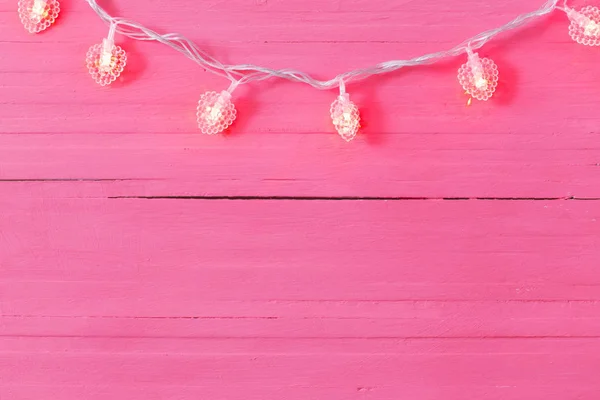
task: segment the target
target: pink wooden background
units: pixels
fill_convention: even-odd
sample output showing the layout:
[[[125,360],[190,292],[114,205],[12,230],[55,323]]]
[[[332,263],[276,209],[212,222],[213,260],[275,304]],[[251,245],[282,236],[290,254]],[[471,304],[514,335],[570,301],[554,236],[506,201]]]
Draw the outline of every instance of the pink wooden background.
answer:
[[[5,400],[143,399],[214,400],[465,400],[597,400],[600,395],[600,116],[599,50],[573,43],[562,12],[486,46],[480,53],[496,60],[502,75],[496,98],[468,107],[455,77],[462,58],[377,79],[348,88],[361,110],[365,127],[360,138],[348,145],[332,131],[327,110],[335,94],[284,82],[269,82],[240,88],[234,95],[240,118],[227,136],[204,137],[195,129],[195,104],[202,92],[228,86],[167,47],[117,38],[131,56],[123,81],[108,88],[97,87],[82,63],[87,49],[108,33],[83,0],[63,0],[60,21],[48,32],[33,37],[24,31],[16,15],[16,0],[0,3],[0,399]],[[392,0],[129,0],[104,2],[108,9],[163,31],[178,31],[198,41],[226,62],[251,62],[278,67],[299,67],[323,77],[395,57],[404,58],[449,47],[470,36],[540,6],[543,0]]]

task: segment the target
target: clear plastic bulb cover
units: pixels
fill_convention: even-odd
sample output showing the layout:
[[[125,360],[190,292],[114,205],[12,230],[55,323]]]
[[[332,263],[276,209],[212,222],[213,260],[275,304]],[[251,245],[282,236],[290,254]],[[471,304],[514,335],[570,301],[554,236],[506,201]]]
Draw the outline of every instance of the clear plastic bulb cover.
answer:
[[[469,57],[467,62],[461,66],[458,72],[458,78],[459,82],[467,94],[476,99],[485,101],[492,97],[497,87],[499,75],[497,66],[491,59],[485,58],[480,58],[477,53],[469,53]]]
[[[202,133],[211,135],[222,132],[234,123],[237,113],[234,105],[231,100],[231,94],[227,91],[217,92],[211,91],[203,94],[200,98],[197,108],[197,120],[198,126]]]
[[[349,94],[345,93],[337,98],[331,105],[330,110],[331,119],[336,130],[341,137],[347,141],[350,141],[355,138],[360,127],[360,117],[358,108],[349,98]]]
[[[58,0],[19,0],[18,5],[18,13],[21,21],[26,30],[32,33],[38,33],[47,29],[54,23],[58,16],[60,11],[60,6]]]
[[[569,33],[572,39],[578,43],[590,46],[600,46],[600,9],[593,6],[587,6],[578,11],[568,8],[567,9],[567,14],[571,22],[569,29]]]
[[[119,46],[109,42],[105,39],[102,43],[91,46],[88,51],[86,57],[86,64],[89,72],[93,79],[99,84],[103,86],[109,85],[117,79],[121,74],[126,66],[127,58],[126,52]]]

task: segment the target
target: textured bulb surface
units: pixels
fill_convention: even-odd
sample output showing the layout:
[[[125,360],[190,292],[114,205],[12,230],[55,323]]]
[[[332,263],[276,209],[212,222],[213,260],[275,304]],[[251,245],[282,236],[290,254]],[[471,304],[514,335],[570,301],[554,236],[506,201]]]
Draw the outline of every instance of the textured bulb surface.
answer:
[[[58,16],[60,11],[60,6],[58,0],[19,0],[18,5],[18,11],[20,19],[25,29],[31,33],[38,33],[45,30],[53,24]]]
[[[99,84],[103,86],[109,85],[119,77],[124,69],[127,61],[127,57],[126,53],[122,48],[111,43],[106,38],[102,43],[91,46],[88,51],[86,57],[86,64],[89,72],[93,79]]]
[[[496,65],[491,59],[485,58],[480,58],[477,53],[469,53],[468,59],[467,63],[463,64],[458,71],[458,78],[459,82],[467,94],[476,99],[485,101],[492,97],[496,89],[498,82],[498,70]]]
[[[569,33],[572,39],[578,43],[590,46],[600,46],[600,9],[592,6],[588,6],[578,11],[573,9],[567,8],[566,12],[571,22],[569,29]]]
[[[210,91],[203,94],[198,102],[197,111],[197,120],[198,126],[202,133],[211,135],[222,132],[234,123],[237,113],[234,105],[231,100],[231,95],[227,90],[220,93]]]
[[[347,141],[350,141],[355,138],[360,127],[360,119],[358,107],[349,99],[349,95],[346,93],[341,95],[331,104],[330,111],[332,121],[335,128],[339,135]]]

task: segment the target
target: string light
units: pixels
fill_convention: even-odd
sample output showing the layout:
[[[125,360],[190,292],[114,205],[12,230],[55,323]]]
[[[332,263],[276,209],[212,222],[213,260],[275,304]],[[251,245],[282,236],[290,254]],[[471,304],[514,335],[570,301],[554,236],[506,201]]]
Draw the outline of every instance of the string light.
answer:
[[[113,82],[121,75],[128,57],[122,48],[114,44],[115,32],[139,41],[157,41],[170,47],[194,61],[205,70],[230,80],[232,84],[228,90],[219,93],[211,91],[204,93],[199,99],[196,116],[199,129],[206,134],[216,134],[228,128],[236,119],[236,110],[231,100],[231,93],[238,85],[261,81],[272,78],[278,78],[309,85],[318,90],[330,90],[339,86],[340,94],[331,105],[330,113],[334,127],[341,137],[348,141],[355,138],[360,127],[359,111],[344,89],[346,84],[355,83],[376,75],[390,73],[403,68],[432,64],[451,57],[467,55],[467,61],[458,71],[458,81],[469,96],[468,105],[474,99],[485,101],[492,97],[497,88],[499,76],[496,64],[490,58],[481,58],[476,51],[500,34],[510,31],[534,22],[556,10],[563,10],[570,20],[569,35],[578,43],[591,46],[600,46],[600,8],[589,6],[577,11],[567,6],[567,0],[546,0],[539,9],[520,15],[502,26],[482,32],[448,50],[427,54],[404,60],[390,60],[366,68],[349,71],[338,75],[328,80],[319,80],[302,71],[290,69],[276,69],[249,64],[230,65],[225,64],[208,54],[192,41],[177,33],[160,34],[136,22],[126,19],[113,17],[97,4],[97,0],[86,0],[95,13],[110,26],[109,36],[101,43],[91,46],[87,54],[86,63],[90,73],[96,82],[104,86]],[[18,11],[24,26],[30,32],[39,32],[49,27],[57,18],[59,11],[58,0],[18,0]],[[563,2],[562,7],[557,4]]]
[[[20,19],[26,30],[32,33],[38,33],[47,29],[54,23],[60,11],[60,6],[58,0],[19,0],[18,5],[18,12]]]
[[[472,98],[485,101],[492,97],[496,89],[498,82],[498,70],[496,65],[492,60],[487,58],[481,59],[478,54],[473,52],[468,46],[467,48],[468,61],[459,68],[458,75],[458,79],[466,93],[471,96],[468,102],[469,106]]]
[[[578,43],[591,46],[600,46],[600,11],[597,7],[589,6],[585,7],[579,11],[573,9],[565,6],[564,10],[571,22],[569,29],[569,33],[572,39]]]
[[[231,100],[231,92],[234,88],[230,88],[229,90],[219,93],[212,91],[204,93],[200,98],[197,108],[197,121],[200,131],[205,134],[211,135],[223,132],[226,129],[233,124],[237,113],[234,105]],[[231,85],[234,87],[238,85]]]
[[[333,124],[335,128],[341,137],[348,142],[354,139],[356,136],[360,127],[360,119],[358,107],[349,99],[349,95],[345,90],[345,85],[342,80],[340,83],[340,94],[336,100],[331,104],[330,113]]]
[[[102,43],[91,46],[88,51],[86,57],[86,64],[89,72],[93,79],[99,84],[103,86],[109,85],[117,79],[124,69],[127,59],[126,53],[121,47],[114,44],[114,38],[117,26],[116,24],[112,24],[109,31],[108,37],[104,39]]]

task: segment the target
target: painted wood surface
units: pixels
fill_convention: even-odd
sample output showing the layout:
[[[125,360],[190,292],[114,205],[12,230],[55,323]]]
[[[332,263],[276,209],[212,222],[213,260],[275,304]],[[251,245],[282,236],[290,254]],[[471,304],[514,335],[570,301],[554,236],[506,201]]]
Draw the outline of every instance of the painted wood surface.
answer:
[[[200,136],[194,124],[195,103],[203,91],[224,89],[228,83],[206,73],[180,55],[156,44],[116,39],[131,55],[124,79],[108,89],[97,87],[84,69],[85,50],[108,33],[83,0],[63,0],[60,21],[43,35],[30,36],[21,27],[12,1],[0,5],[0,400],[147,399],[268,400],[378,399],[597,400],[600,393],[597,372],[600,366],[600,171],[598,51],[571,42],[563,13],[552,14],[536,25],[506,35],[480,51],[497,62],[502,76],[496,98],[468,107],[455,77],[460,59],[371,80],[348,88],[361,110],[364,127],[359,139],[348,145],[334,133],[327,110],[335,95],[284,82],[266,82],[237,89],[234,98],[240,117],[227,136]],[[275,0],[145,1],[105,1],[109,10],[163,31],[180,31],[228,62],[250,62],[279,67],[299,67],[325,79],[347,69],[448,48],[470,36],[540,6],[542,1]]]

